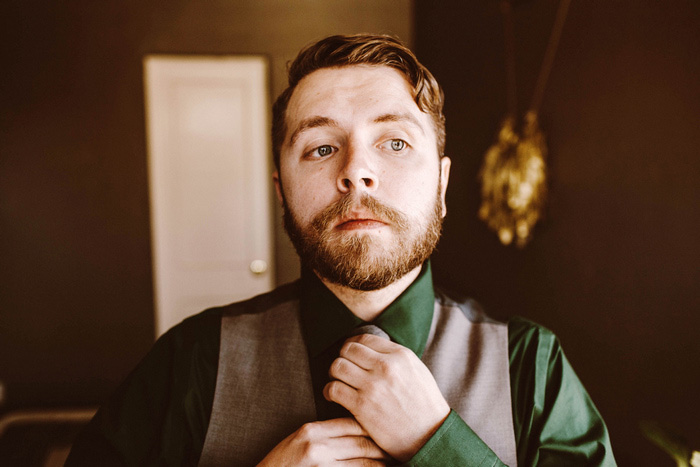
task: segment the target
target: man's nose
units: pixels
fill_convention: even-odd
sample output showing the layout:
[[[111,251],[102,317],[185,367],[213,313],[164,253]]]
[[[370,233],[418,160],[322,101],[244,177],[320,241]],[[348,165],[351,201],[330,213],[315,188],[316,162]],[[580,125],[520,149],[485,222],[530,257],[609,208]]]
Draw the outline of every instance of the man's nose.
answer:
[[[343,159],[343,165],[338,175],[337,182],[338,188],[341,192],[346,193],[352,190],[368,192],[377,190],[378,181],[376,170],[372,167],[369,150],[365,148],[350,145]]]

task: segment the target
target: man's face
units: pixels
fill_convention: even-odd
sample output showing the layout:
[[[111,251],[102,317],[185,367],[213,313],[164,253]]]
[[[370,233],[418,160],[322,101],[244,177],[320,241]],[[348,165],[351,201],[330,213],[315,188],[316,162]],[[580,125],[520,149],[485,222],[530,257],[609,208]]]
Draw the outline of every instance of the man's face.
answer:
[[[277,191],[285,210],[285,226],[303,263],[331,282],[360,290],[373,290],[385,287],[419,266],[429,257],[439,238],[442,219],[446,212],[444,197],[449,175],[450,159],[438,157],[434,125],[429,115],[420,111],[413,99],[410,86],[401,73],[391,67],[357,65],[317,70],[302,79],[292,94],[286,113],[287,134],[281,149],[280,172],[274,175]]]

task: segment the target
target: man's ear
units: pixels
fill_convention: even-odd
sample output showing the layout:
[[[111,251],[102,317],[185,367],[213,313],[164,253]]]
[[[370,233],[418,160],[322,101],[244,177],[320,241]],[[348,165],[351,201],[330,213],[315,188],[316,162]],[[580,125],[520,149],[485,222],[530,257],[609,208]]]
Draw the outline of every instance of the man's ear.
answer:
[[[443,219],[446,216],[447,210],[445,198],[446,196],[446,191],[448,184],[451,165],[451,160],[448,156],[443,156],[440,160],[440,196],[442,204],[442,215]]]
[[[278,169],[277,171],[276,169],[272,175],[272,176],[278,200],[279,201],[281,206],[284,206],[284,200],[282,192],[281,183],[279,173]]]

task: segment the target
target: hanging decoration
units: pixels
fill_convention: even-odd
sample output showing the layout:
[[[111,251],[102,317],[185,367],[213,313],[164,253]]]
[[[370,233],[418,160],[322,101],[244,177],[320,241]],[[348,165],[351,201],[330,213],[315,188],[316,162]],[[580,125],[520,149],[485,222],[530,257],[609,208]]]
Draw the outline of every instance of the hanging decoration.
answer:
[[[524,247],[532,237],[532,230],[543,214],[547,191],[547,169],[546,164],[547,148],[544,135],[539,127],[538,114],[547,80],[550,72],[569,6],[571,0],[560,0],[559,6],[542,65],[536,83],[531,104],[523,119],[522,125],[518,129],[515,69],[515,41],[512,14],[512,4],[510,0],[501,0],[501,7],[504,20],[508,112],[501,124],[496,141],[487,151],[479,174],[482,202],[478,215],[498,236],[502,244],[509,245],[514,242],[519,247]]]

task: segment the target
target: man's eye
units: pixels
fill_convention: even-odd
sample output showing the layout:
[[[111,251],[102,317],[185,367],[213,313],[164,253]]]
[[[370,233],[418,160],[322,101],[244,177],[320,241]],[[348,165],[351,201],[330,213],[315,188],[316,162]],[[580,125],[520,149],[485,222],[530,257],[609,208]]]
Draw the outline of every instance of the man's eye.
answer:
[[[323,157],[330,155],[333,153],[333,147],[329,145],[324,145],[317,148],[313,151],[316,155]]]
[[[403,150],[406,146],[406,142],[400,139],[392,139],[390,143],[391,149],[395,151],[399,151]]]

